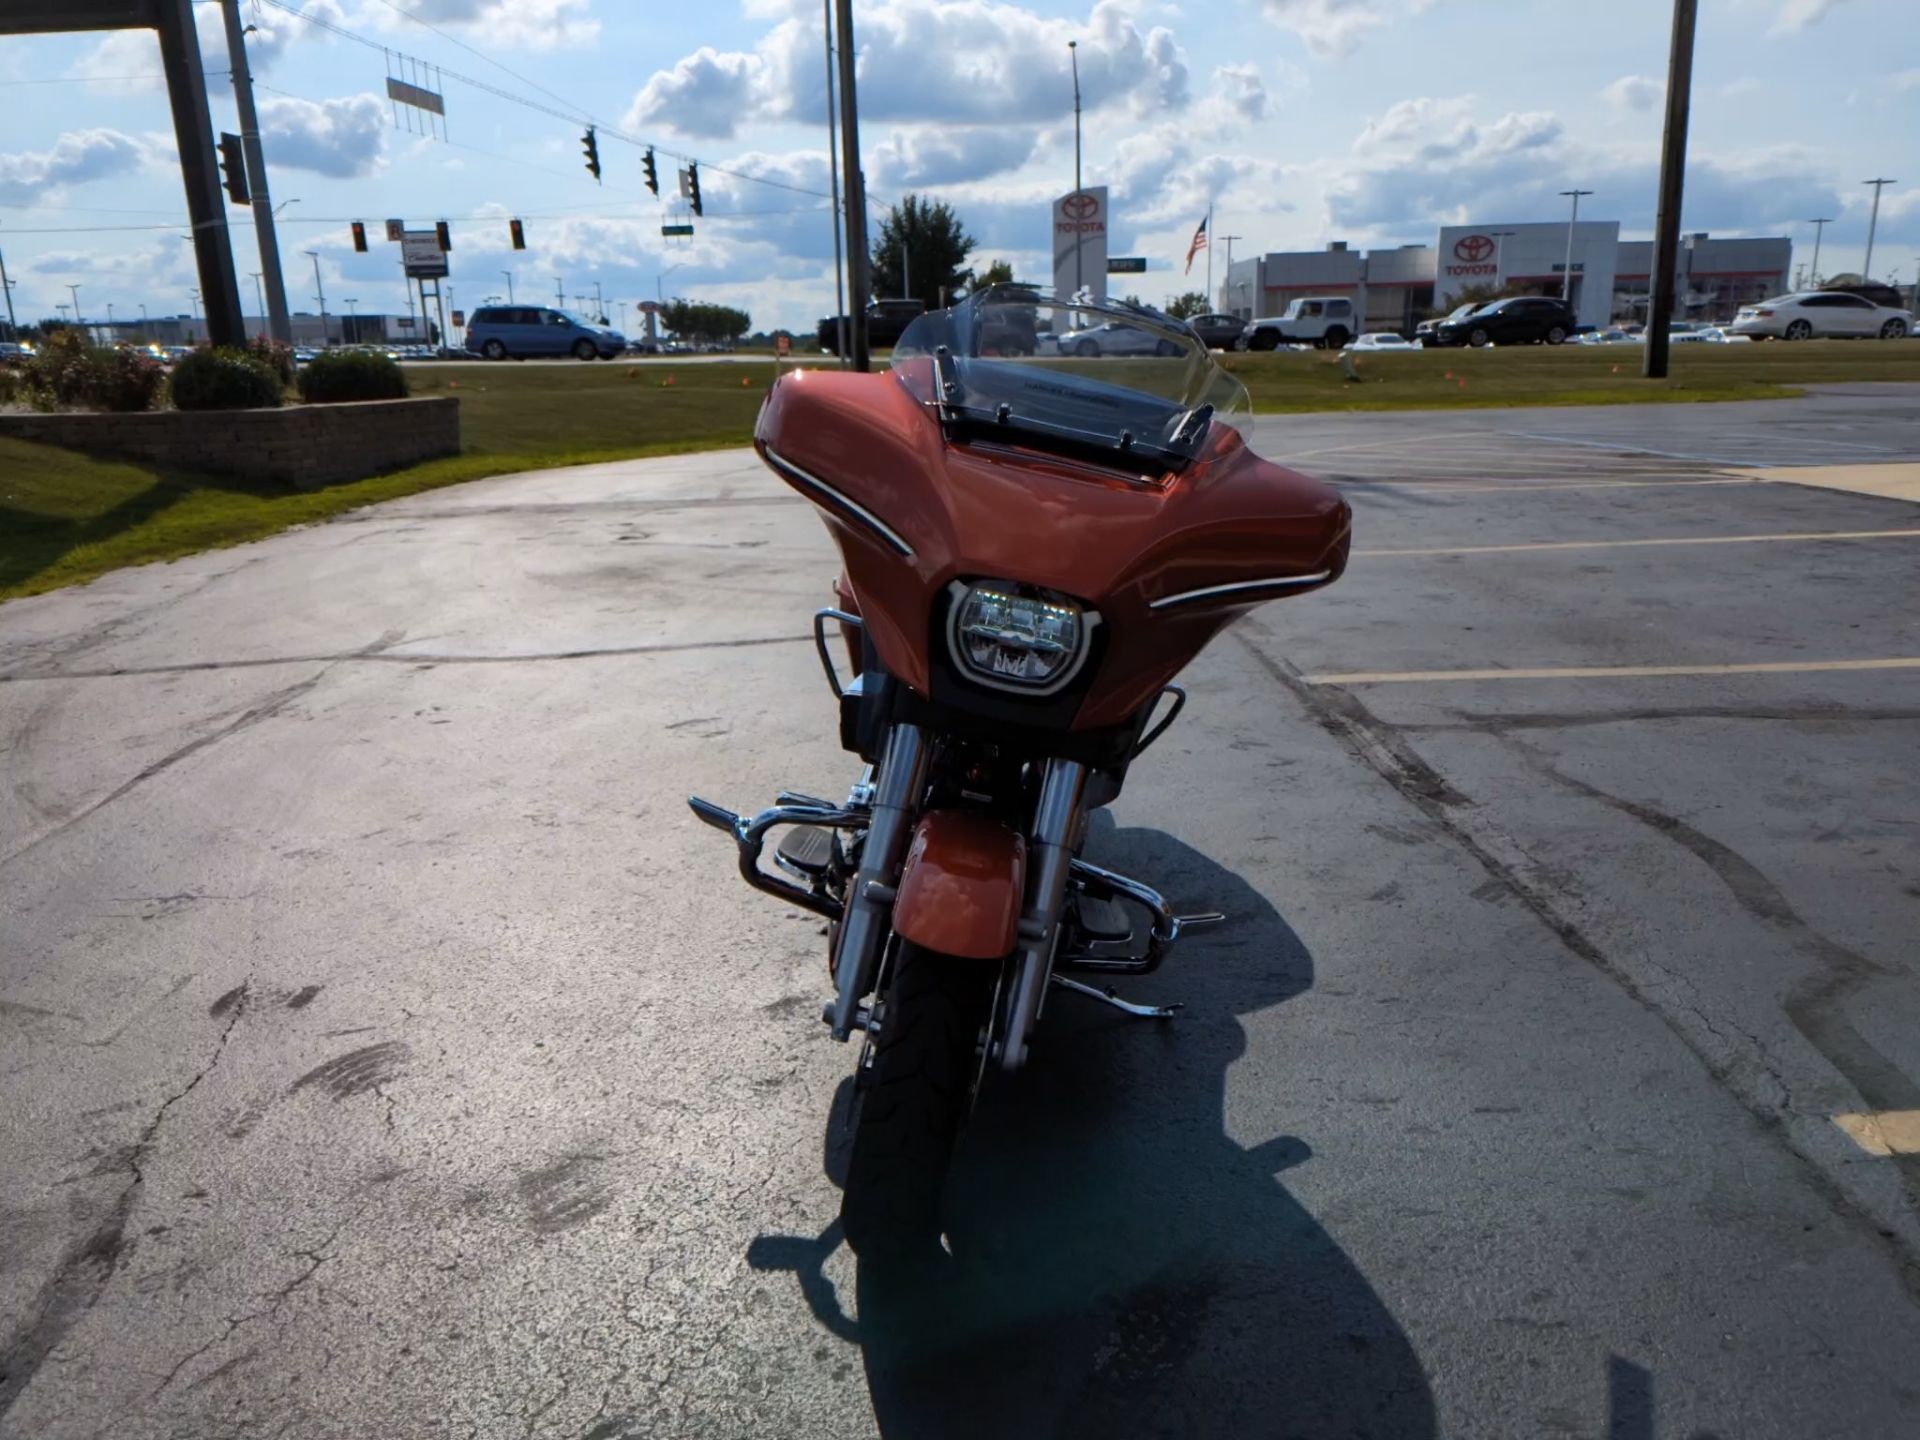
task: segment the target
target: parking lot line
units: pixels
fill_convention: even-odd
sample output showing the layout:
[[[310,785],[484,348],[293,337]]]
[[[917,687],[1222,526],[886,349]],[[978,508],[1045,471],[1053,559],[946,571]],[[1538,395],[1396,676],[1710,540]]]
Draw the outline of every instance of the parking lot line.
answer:
[[[1617,540],[1534,542],[1492,545],[1365,549],[1352,551],[1355,557],[1406,557],[1498,553],[1778,542],[1851,541],[1861,540],[1920,537],[1920,527],[1871,531],[1809,532],[1693,537],[1663,537]]]
[[[1834,1116],[1834,1123],[1866,1152],[1877,1156],[1920,1155],[1920,1110],[1898,1110],[1873,1113],[1851,1113]]]
[[[1460,493],[1472,493],[1492,491],[1579,490],[1598,488],[1637,488],[1758,484],[1764,482],[1757,476],[1681,479],[1575,481],[1534,481],[1507,483],[1448,482],[1442,481],[1403,482],[1388,480],[1334,480],[1335,484],[1344,488],[1390,488],[1400,490]]]
[[[1668,678],[1763,674],[1787,674],[1920,669],[1920,656],[1870,659],[1736,663],[1728,664],[1647,666],[1586,666],[1405,671],[1379,671],[1309,674],[1302,677],[1309,684],[1330,686],[1423,683],[1610,678]]]

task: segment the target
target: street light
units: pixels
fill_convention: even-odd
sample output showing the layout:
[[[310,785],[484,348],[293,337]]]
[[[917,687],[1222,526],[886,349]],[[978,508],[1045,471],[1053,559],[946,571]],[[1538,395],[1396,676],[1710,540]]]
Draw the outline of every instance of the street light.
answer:
[[[267,324],[267,310],[264,296],[263,277],[264,272],[249,272],[256,282],[256,289],[259,312],[263,326]]]
[[[1877,226],[1877,216],[1880,205],[1881,193],[1884,187],[1899,182],[1891,179],[1879,178],[1861,182],[1874,188],[1874,196],[1862,270],[1862,280],[1871,281],[1871,260]]]
[[[1824,225],[1832,222],[1832,217],[1818,217],[1808,221],[1816,227],[1816,235],[1813,258],[1809,277],[1813,288],[1818,288],[1820,284],[1819,258]]]
[[[301,203],[298,197],[295,197],[282,202],[274,208],[273,213],[276,218],[287,208],[293,204]]]
[[[513,282],[513,271],[504,269],[501,273],[505,276],[507,283],[507,299],[509,304],[514,303]]]
[[[326,348],[330,342],[320,264],[320,253],[312,250],[302,252],[312,260],[316,284],[316,297],[318,302],[321,325],[321,348]]]
[[[78,299],[78,290],[83,287],[78,284],[70,284],[66,287],[70,290],[73,301],[73,317],[75,328],[84,328],[84,323],[81,317],[81,311]]]
[[[1496,241],[1495,272],[1494,287],[1497,293],[1502,287],[1503,283],[1502,276],[1504,239],[1512,237],[1518,232],[1506,231],[1487,232]]]
[[[1571,214],[1568,227],[1565,263],[1563,270],[1562,302],[1570,302],[1574,237],[1580,198],[1595,193],[1589,190],[1572,189],[1558,193],[1572,198]]]
[[[656,276],[656,300],[664,306],[663,289],[663,282],[665,278],[681,268],[685,268],[685,261],[670,267]]]
[[[1082,190],[1081,98],[1077,68],[1077,41],[1071,40],[1067,44],[1070,52],[1074,106],[1075,172],[1074,191],[1076,195]],[[1084,280],[1082,258],[1083,231],[1076,225],[1074,237],[1075,283],[1075,297],[1084,289]]]

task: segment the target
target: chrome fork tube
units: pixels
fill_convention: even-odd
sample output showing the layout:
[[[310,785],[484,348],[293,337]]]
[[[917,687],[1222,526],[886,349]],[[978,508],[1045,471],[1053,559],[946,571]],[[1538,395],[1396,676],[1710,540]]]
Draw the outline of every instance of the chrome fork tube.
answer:
[[[1072,831],[1081,806],[1088,772],[1083,764],[1057,759],[1049,761],[1042,781],[1029,854],[1026,906],[1019,924],[1018,963],[1006,1030],[1001,1039],[1000,1064],[1007,1072],[1019,1069],[1027,1058],[1028,1039],[1038,1016],[1053,958],[1072,861]]]
[[[861,854],[861,868],[848,889],[836,956],[837,994],[824,1013],[834,1039],[845,1042],[852,1031],[861,999],[871,988],[889,926],[894,885],[909,836],[915,806],[924,784],[927,756],[923,730],[911,724],[897,724],[889,735],[874,779],[871,820]]]

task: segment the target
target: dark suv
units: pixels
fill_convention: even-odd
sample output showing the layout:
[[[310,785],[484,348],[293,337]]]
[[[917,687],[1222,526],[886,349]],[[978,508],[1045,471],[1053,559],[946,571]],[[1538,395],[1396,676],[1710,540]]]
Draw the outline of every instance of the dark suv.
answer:
[[[878,300],[867,308],[868,344],[872,348],[889,347],[896,343],[909,324],[926,312],[925,302],[909,299]],[[839,316],[822,318],[818,323],[817,338],[821,351],[828,354],[838,354]]]
[[[1522,296],[1497,300],[1460,319],[1449,318],[1435,327],[1430,343],[1445,346],[1532,343],[1561,344],[1573,334],[1577,325],[1573,310],[1564,302],[1556,298]]]

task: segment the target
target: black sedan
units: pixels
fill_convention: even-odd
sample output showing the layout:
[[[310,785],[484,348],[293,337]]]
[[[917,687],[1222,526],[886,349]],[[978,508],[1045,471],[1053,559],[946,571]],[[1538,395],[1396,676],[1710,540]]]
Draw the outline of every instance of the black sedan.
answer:
[[[1232,350],[1243,332],[1246,322],[1238,317],[1222,314],[1201,314],[1188,317],[1185,323],[1193,330],[1209,349]]]
[[[1525,296],[1497,300],[1458,320],[1450,317],[1435,327],[1430,343],[1444,346],[1534,343],[1561,344],[1574,333],[1577,321],[1571,307],[1561,300],[1547,297]]]

